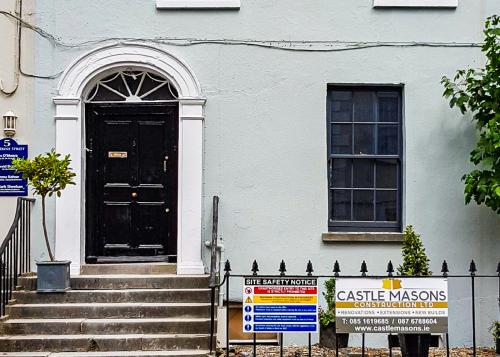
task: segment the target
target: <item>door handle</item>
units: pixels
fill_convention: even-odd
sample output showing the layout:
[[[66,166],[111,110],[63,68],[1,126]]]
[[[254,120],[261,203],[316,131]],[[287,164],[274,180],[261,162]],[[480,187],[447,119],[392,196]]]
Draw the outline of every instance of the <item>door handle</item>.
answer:
[[[131,197],[135,199],[136,197],[137,199],[138,194],[136,192],[132,192],[131,195]]]
[[[167,171],[167,160],[170,158],[167,156],[164,157],[163,166],[163,170],[165,174]]]

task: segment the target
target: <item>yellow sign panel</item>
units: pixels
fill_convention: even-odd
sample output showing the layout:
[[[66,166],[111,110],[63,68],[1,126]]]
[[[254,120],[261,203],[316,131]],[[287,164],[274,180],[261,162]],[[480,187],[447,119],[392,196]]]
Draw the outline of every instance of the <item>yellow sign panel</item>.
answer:
[[[291,295],[254,295],[254,303],[259,304],[259,303],[264,304],[317,304],[317,295],[307,295],[303,296]]]
[[[128,152],[120,151],[109,151],[108,154],[108,158],[118,158],[123,159],[128,157]]]
[[[443,309],[448,308],[448,302],[425,302],[421,301],[413,302],[403,302],[399,301],[385,302],[372,302],[374,301],[366,302],[363,301],[359,302],[342,302],[336,301],[336,309],[344,309],[369,308],[393,308],[402,309],[400,308],[416,309],[423,308],[421,309],[438,308]]]

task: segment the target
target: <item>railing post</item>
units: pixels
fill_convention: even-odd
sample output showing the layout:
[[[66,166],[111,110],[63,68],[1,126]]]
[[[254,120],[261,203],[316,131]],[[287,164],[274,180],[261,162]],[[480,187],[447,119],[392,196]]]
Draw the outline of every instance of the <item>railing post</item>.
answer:
[[[366,277],[366,274],[368,271],[366,262],[363,260],[360,271],[362,277]],[[362,351],[361,356],[364,357],[365,357],[365,333],[362,333]]]
[[[388,277],[392,277],[394,272],[394,267],[392,262],[391,259],[388,263],[386,272],[388,273]],[[392,347],[393,349],[392,343],[391,336],[392,338],[392,333],[389,333],[388,340],[389,353],[389,357],[392,357]]]
[[[252,264],[251,270],[253,276],[257,276],[259,271],[258,264],[256,260],[254,260]],[[256,352],[257,347],[256,334],[254,331],[253,336],[253,357],[257,356],[257,350]]]
[[[284,261],[285,260],[282,260],[279,267],[280,276],[285,276],[286,269],[286,265]],[[280,357],[283,357],[283,333],[280,333],[279,336],[280,353]]]
[[[444,278],[447,278],[449,271],[448,265],[445,259],[442,264],[441,272]],[[450,355],[449,336],[449,332],[447,332],[446,335],[446,356],[449,357]],[[449,331],[449,328],[448,329]]]
[[[334,268],[333,270],[335,279],[336,278],[338,278],[341,270],[340,271],[340,266],[337,260],[336,260],[334,264]],[[335,330],[335,356],[338,357],[339,357],[339,347],[338,342],[337,333]]]
[[[476,357],[476,339],[475,308],[475,276],[477,269],[474,260],[472,260],[470,264],[469,273],[470,271],[471,281],[471,292],[472,314],[472,324],[473,344],[473,356]]]
[[[306,267],[306,272],[308,277],[311,277],[313,272],[314,272],[312,262],[309,260]],[[308,333],[308,357],[311,357],[312,355],[312,338],[311,333]]]
[[[229,298],[230,274],[231,268],[229,260],[226,260],[225,266],[224,269],[225,273],[226,289],[226,356],[228,357],[229,355],[229,348],[230,350],[229,341],[229,320],[230,322],[229,315]]]
[[[213,198],[213,220],[212,229],[211,252],[211,261],[209,286],[211,290],[211,313],[209,347],[210,353],[214,352],[213,351],[213,344],[215,325],[215,299],[216,287],[217,283],[216,280],[217,248],[218,222],[218,207],[219,199],[216,195]]]

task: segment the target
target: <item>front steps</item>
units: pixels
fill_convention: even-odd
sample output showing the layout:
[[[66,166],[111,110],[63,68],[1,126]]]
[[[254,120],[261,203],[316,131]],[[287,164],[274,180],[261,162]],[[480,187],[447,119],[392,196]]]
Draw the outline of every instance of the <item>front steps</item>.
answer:
[[[7,317],[0,325],[0,356],[172,356],[194,357],[205,356],[208,352],[210,321],[210,293],[207,276],[181,276],[165,273],[172,270],[172,264],[111,264],[82,267],[82,275],[71,278],[72,290],[65,293],[36,294],[36,277],[23,277],[18,280],[23,289],[13,293],[13,302],[7,308]]]

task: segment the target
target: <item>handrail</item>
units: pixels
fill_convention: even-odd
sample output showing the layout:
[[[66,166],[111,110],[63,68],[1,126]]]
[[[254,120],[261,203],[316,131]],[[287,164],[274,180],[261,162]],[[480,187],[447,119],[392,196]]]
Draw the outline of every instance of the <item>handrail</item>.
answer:
[[[16,210],[13,222],[4,240],[0,246],[0,317],[5,316],[6,306],[12,297],[12,291],[16,288],[18,276],[31,270],[31,257],[30,253],[31,245],[30,239],[31,235],[31,206],[36,199],[20,197],[17,200]]]
[[[217,242],[218,234],[218,219],[219,197],[214,195],[213,200],[213,212],[212,231],[211,244],[210,242],[211,256],[210,271],[209,286],[211,290],[211,314],[210,331],[209,348],[211,354],[213,350],[214,333],[215,329],[215,297],[217,282],[217,250],[218,246]]]

